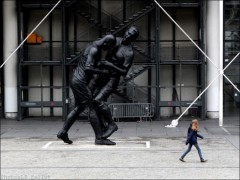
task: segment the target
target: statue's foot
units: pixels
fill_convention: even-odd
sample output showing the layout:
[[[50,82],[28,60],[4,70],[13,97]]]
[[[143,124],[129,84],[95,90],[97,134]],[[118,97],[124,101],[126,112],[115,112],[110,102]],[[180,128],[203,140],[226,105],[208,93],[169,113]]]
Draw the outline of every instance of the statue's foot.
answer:
[[[95,139],[95,144],[98,145],[116,145],[116,143],[108,139]]]
[[[74,142],[72,141],[68,138],[68,134],[63,132],[62,130],[60,131],[59,132],[57,135],[58,138],[63,140],[65,144],[66,143],[71,144]]]
[[[110,124],[108,127],[107,131],[102,135],[102,138],[107,138],[111,136],[114,132],[118,130],[118,126],[114,123],[115,124]]]

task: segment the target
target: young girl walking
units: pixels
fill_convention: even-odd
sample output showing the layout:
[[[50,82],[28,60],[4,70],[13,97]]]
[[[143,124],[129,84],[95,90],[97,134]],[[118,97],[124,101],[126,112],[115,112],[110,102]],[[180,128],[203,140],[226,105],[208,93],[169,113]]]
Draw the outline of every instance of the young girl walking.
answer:
[[[185,162],[184,158],[191,150],[193,144],[196,148],[198,152],[200,159],[201,162],[205,162],[208,161],[204,159],[202,155],[201,150],[197,142],[197,137],[201,138],[202,140],[203,138],[203,136],[197,133],[198,131],[198,120],[196,119],[194,119],[190,125],[189,129],[188,127],[188,132],[186,144],[187,145],[189,144],[188,148],[180,158],[179,160],[183,162]]]

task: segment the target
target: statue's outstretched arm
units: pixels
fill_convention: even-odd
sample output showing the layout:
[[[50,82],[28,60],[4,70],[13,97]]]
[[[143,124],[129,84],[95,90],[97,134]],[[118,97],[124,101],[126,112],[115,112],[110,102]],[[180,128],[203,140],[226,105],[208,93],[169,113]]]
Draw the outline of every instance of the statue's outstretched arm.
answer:
[[[101,67],[105,67],[104,66],[109,69],[109,68],[114,70],[118,72],[119,73],[121,74],[119,75],[124,75],[124,77],[127,73],[127,69],[123,68],[121,68],[108,61],[104,60],[103,60],[101,61],[100,61],[98,65]]]

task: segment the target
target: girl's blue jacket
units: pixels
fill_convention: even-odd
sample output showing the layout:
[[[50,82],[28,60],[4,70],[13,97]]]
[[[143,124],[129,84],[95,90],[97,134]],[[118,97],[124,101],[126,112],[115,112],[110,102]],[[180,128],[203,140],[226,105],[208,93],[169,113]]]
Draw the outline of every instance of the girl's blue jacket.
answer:
[[[187,140],[186,141],[186,145],[190,143],[191,144],[197,144],[197,137],[201,138],[201,139],[205,138],[203,136],[197,133],[198,132],[191,129],[190,130],[188,134]]]

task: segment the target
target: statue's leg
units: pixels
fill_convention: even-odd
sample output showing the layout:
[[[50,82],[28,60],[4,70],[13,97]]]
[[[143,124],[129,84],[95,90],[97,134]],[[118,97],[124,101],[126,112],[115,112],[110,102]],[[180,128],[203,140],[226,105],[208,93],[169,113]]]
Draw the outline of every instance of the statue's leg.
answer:
[[[96,112],[96,108],[91,104],[90,106],[89,104],[89,118],[90,122],[95,134],[95,138],[97,139],[101,139],[102,131],[102,127],[100,122],[98,118],[98,116]]]
[[[57,136],[58,138],[63,140],[65,143],[72,144],[72,142],[68,137],[68,132],[71,127],[76,120],[79,114],[85,109],[85,105],[83,104],[79,104],[81,105],[78,105],[68,114],[67,119],[63,126],[63,128],[59,131]]]
[[[93,84],[92,88],[90,88],[92,92],[93,98],[97,96],[103,87],[106,85],[110,78],[108,77],[110,76],[105,76],[101,75],[101,78],[97,78],[93,83]],[[105,132],[107,130],[108,124],[104,118],[101,113],[102,112],[97,109],[97,106],[95,106],[97,115],[102,127],[102,132]],[[95,105],[94,103],[93,105]]]
[[[89,116],[90,122],[95,134],[95,144],[98,145],[115,145],[116,143],[111,141],[107,139],[102,139],[102,128],[101,123],[99,119],[96,111],[96,107],[94,106],[92,102],[88,104],[89,108]]]
[[[75,108],[68,114],[66,122],[64,123],[63,127],[59,132],[57,136],[60,140],[61,139],[66,143],[71,144],[72,142],[68,137],[68,132],[71,127],[76,120],[79,114],[85,109],[86,103],[85,103],[88,97],[84,96],[86,94],[84,93],[87,86],[86,85],[82,83],[73,78],[75,78],[75,76],[73,76],[71,83],[71,88],[74,95],[75,101]]]
[[[68,114],[66,122],[64,123],[63,130],[66,132],[68,132],[71,127],[76,120],[80,113],[84,111],[85,107],[85,104],[81,104],[77,106]]]
[[[114,79],[110,79],[108,83],[103,87],[99,93],[94,99],[94,103],[97,108],[98,111],[102,114],[103,118],[107,121],[108,125],[108,129],[107,130],[102,136],[102,138],[107,138],[113,134],[114,132],[118,130],[118,128],[112,117],[112,115],[109,107],[104,102],[104,100],[108,100],[107,99],[116,88],[118,83],[119,82]]]
[[[102,114],[102,118],[107,121],[108,125],[107,130],[103,133],[102,138],[107,138],[111,136],[114,132],[118,130],[118,126],[117,125],[114,121],[112,117],[112,115],[110,109],[107,104],[106,104],[102,101],[100,105],[99,103],[98,109]]]
[[[102,111],[98,111],[100,110],[96,107],[94,108],[96,108],[96,112],[101,125],[102,131],[102,133],[106,132],[108,128],[108,124],[104,118],[101,112]]]

